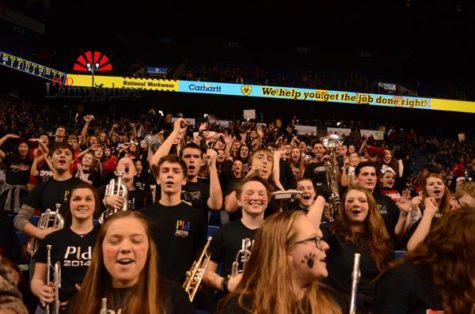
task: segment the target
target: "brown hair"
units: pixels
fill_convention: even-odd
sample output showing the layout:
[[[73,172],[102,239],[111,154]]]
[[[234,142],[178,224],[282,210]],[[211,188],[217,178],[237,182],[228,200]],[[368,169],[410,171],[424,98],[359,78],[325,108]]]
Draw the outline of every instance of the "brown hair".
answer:
[[[157,166],[157,174],[159,173],[161,165],[165,162],[173,163],[177,163],[181,166],[185,179],[187,176],[187,168],[186,164],[182,159],[175,155],[171,154],[170,155],[166,155],[160,158],[158,163]]]
[[[443,215],[444,215],[448,214],[451,210],[450,201],[451,197],[449,189],[447,183],[441,173],[429,173],[428,175],[424,177],[423,182],[423,198],[429,197],[428,196],[426,189],[427,180],[432,177],[440,179],[443,182],[444,186],[444,195],[441,200],[439,206],[439,212]],[[422,203],[422,207],[424,206]]]
[[[65,212],[64,210],[65,216],[65,225],[69,227],[72,223],[72,216],[70,206],[72,196],[74,191],[81,189],[86,189],[90,190],[93,194],[95,202],[94,215],[95,218],[99,214],[101,203],[97,191],[95,187],[87,183],[80,183],[72,188],[69,192],[66,203],[65,202],[66,208]]]
[[[475,182],[464,182],[456,189],[456,193],[455,194],[456,198],[459,198],[466,194],[474,198],[475,198]]]
[[[103,258],[102,244],[109,228],[112,223],[120,219],[132,217],[140,221],[145,229],[149,244],[149,249],[147,253],[147,261],[141,273],[137,284],[126,303],[126,307],[122,310],[127,313],[159,314],[165,312],[165,303],[163,295],[163,290],[160,284],[158,272],[158,255],[156,247],[151,235],[150,227],[146,217],[138,211],[132,211],[128,210],[119,212],[110,217],[101,228],[93,250],[91,264],[81,285],[83,287],[74,299],[71,309],[71,313],[99,313],[101,308],[101,300],[109,295],[112,289],[111,282],[111,277],[104,265]]]
[[[289,243],[295,240],[296,235],[295,222],[299,216],[304,215],[303,211],[287,211],[272,215],[265,221],[257,233],[250,258],[244,271],[243,276],[235,291],[226,297],[219,305],[218,312],[222,313],[226,306],[232,299],[236,298],[239,306],[252,313],[264,314],[311,313],[332,314],[341,313],[341,309],[316,280],[307,286],[302,302],[295,308],[297,298],[291,284],[291,268],[288,256]]]
[[[430,270],[436,289],[441,297],[443,306],[445,313],[449,314],[470,313],[475,303],[475,249],[475,234],[474,230],[475,222],[475,210],[467,208],[462,208],[443,217],[438,224],[433,227],[426,238],[413,250],[408,252],[404,259],[395,263],[397,265],[406,262],[423,267]]]
[[[355,243],[361,240],[363,244],[369,252],[375,261],[377,268],[381,271],[385,270],[393,255],[390,239],[383,219],[378,209],[378,205],[372,195],[366,189],[359,187],[350,187],[342,199],[340,210],[338,212],[336,217],[334,230],[337,235],[341,236],[344,241],[348,243]],[[352,228],[351,223],[348,219],[345,213],[345,201],[348,194],[351,190],[356,190],[364,193],[368,203],[369,211],[366,219],[364,223],[364,230],[363,234],[357,232]]]
[[[259,175],[255,174],[257,175],[252,175],[248,177],[246,177],[239,181],[235,187],[236,195],[236,199],[240,199],[242,192],[243,186],[247,183],[252,181],[256,181],[259,182],[264,185],[265,189],[266,188],[268,200],[270,201],[271,197],[271,191],[272,189],[268,181],[262,178]]]

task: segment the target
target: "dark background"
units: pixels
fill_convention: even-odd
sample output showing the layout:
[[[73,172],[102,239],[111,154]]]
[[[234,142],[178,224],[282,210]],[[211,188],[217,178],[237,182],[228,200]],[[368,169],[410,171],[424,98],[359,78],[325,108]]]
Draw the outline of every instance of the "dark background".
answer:
[[[11,8],[45,23],[47,31],[42,35],[26,30],[0,19],[0,49],[67,72],[72,72],[73,63],[77,56],[87,50],[100,50],[110,57],[115,68],[113,75],[130,75],[130,66],[137,62],[156,65],[178,63],[187,58],[196,63],[213,61],[228,62],[274,68],[306,68],[325,73],[338,73],[347,69],[358,72],[370,79],[399,83],[409,88],[416,88],[420,83],[425,85],[423,97],[438,97],[441,89],[449,86],[463,89],[466,100],[475,100],[475,90],[473,77],[475,52],[472,44],[475,27],[474,2],[461,0],[405,1],[295,1],[282,3],[274,1],[149,1],[136,1],[123,3],[108,1],[50,1],[48,6],[42,1],[0,1],[0,5]],[[457,113],[406,109],[368,108],[363,106],[234,97],[142,92],[139,99],[116,100],[112,103],[86,104],[97,111],[109,111],[112,106],[131,114],[154,105],[171,112],[182,111],[191,116],[210,111],[225,119],[241,116],[242,110],[255,108],[266,119],[286,115],[297,115],[304,119],[370,119],[384,123],[416,128],[430,132],[442,127],[453,132],[472,129],[474,115]],[[45,82],[39,79],[0,66],[0,92],[29,98],[59,106],[73,105],[78,101],[45,99]]]

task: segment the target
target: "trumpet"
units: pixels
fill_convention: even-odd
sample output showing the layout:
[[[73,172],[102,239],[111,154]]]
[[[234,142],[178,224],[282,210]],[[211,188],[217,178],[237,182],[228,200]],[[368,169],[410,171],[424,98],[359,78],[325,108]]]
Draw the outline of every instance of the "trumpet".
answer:
[[[54,299],[53,303],[46,306],[46,313],[48,314],[52,313],[59,314],[60,310],[59,290],[61,286],[61,264],[58,260],[53,266],[51,260],[51,255],[52,245],[47,245],[47,273],[46,284],[53,287],[54,293]],[[51,275],[53,275],[53,281],[51,281]]]
[[[339,136],[335,134],[330,134],[322,139],[323,146],[325,146],[329,153],[329,159],[325,161],[326,172],[326,176],[327,184],[330,189],[331,194],[329,198],[330,208],[330,222],[334,222],[335,211],[339,209],[340,203],[339,189],[337,177],[337,173],[338,165],[336,159],[336,148],[343,143],[343,139]]]
[[[61,215],[59,211],[61,204],[57,203],[55,212],[48,208],[44,213],[42,213],[37,225],[38,228],[43,230],[48,228],[53,227],[59,230],[64,227],[64,219],[62,215]],[[31,248],[29,252],[31,256],[35,255],[39,247],[40,240],[36,238],[32,238],[31,243]]]
[[[360,260],[361,256],[360,253],[354,253],[354,258],[352,276],[352,285],[351,290],[350,307],[349,314],[356,314],[356,310],[357,294],[359,280],[361,276],[360,267]]]
[[[242,240],[242,245],[241,250],[239,250],[236,254],[236,256],[235,260],[232,265],[231,273],[231,277],[234,277],[243,272],[250,257],[251,253],[250,249],[251,249],[253,243],[252,243],[251,239],[247,238],[243,239]],[[239,268],[240,265],[242,265],[242,268]]]
[[[109,184],[107,186],[105,192],[105,197],[115,195],[121,196],[125,200],[121,208],[113,208],[115,207],[108,208],[100,215],[99,220],[100,225],[108,218],[119,211],[124,211],[128,209],[127,197],[128,195],[128,190],[127,186],[123,183],[122,178],[124,172],[119,172],[117,176],[117,180],[111,179]]]
[[[206,243],[202,252],[198,260],[194,261],[190,270],[186,274],[186,279],[184,283],[183,282],[183,287],[185,291],[188,295],[191,302],[192,302],[197,292],[203,278],[206,269],[211,257],[209,250],[208,251],[209,247],[212,237],[208,237],[207,243]]]

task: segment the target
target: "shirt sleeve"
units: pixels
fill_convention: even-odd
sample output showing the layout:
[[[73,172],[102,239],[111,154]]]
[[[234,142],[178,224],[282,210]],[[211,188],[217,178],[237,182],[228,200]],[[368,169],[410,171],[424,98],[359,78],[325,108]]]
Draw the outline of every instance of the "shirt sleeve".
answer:
[[[413,285],[409,279],[411,274],[402,274],[397,267],[387,273],[377,282],[374,303],[374,314],[395,314],[408,313],[409,309],[409,304],[410,290]]]
[[[185,292],[182,287],[177,284],[171,281],[169,284],[171,305],[173,310],[169,313],[176,314],[194,314],[195,310],[194,307],[190,301],[188,296]]]
[[[49,234],[48,236],[43,239],[45,240],[37,240],[40,241],[38,249],[34,257],[35,261],[39,263],[43,263],[46,264],[47,262],[47,250],[46,246],[47,244],[51,244],[51,238]]]
[[[214,236],[210,244],[211,261],[212,261],[218,264],[222,263],[224,259],[223,236],[222,230],[220,229]]]

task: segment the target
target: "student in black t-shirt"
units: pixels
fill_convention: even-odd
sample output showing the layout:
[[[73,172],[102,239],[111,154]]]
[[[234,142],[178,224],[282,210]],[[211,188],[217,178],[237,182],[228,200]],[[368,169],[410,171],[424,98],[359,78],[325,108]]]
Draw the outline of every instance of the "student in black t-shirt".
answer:
[[[444,311],[444,313],[475,313],[475,273],[474,269],[475,261],[475,233],[473,232],[475,224],[475,211],[469,207],[451,212],[446,216],[433,228],[421,244],[407,254],[403,260],[399,261],[389,270],[380,277],[377,283],[374,310],[374,314],[415,314],[440,313],[435,311]]]
[[[59,143],[49,152],[49,156],[53,169],[53,177],[46,182],[40,184],[31,191],[19,211],[14,220],[15,228],[30,236],[38,239],[42,239],[52,232],[57,231],[53,227],[45,229],[41,229],[31,223],[30,220],[35,210],[39,209],[42,213],[47,209],[55,210],[56,204],[64,205],[72,188],[82,183],[82,181],[73,177],[69,170],[73,161],[73,149],[67,144]],[[60,213],[63,217],[68,213],[64,206],[60,206]]]
[[[205,230],[206,222],[202,212],[191,206],[181,200],[181,194],[182,186],[186,184],[186,164],[178,157],[174,155],[169,155],[161,158],[158,164],[158,181],[161,187],[161,196],[157,203],[142,210],[149,220],[151,224],[151,229],[153,237],[158,248],[158,253],[160,257],[160,270],[161,274],[164,278],[182,283],[185,279],[185,272],[190,269],[193,262],[201,250],[205,240]]]
[[[236,261],[236,255],[242,248],[243,240],[247,239],[252,241],[258,228],[264,223],[264,212],[270,199],[270,188],[268,182],[260,177],[256,175],[243,179],[236,188],[236,195],[240,206],[242,210],[242,218],[231,222],[223,226],[212,239],[210,246],[210,250],[211,258],[203,278],[205,284],[223,292],[233,291],[241,279],[244,266],[242,259],[242,254]],[[239,272],[236,276],[230,277],[232,270],[232,266],[235,261],[239,264],[238,268]],[[218,273],[219,265],[222,270]],[[248,251],[252,250],[249,246]]]
[[[342,199],[342,207],[337,213],[334,225],[322,225],[323,238],[331,246],[327,253],[327,259],[329,275],[325,281],[328,285],[349,296],[351,292],[351,276],[353,268],[354,253],[361,253],[360,269],[361,276],[358,288],[359,313],[368,313],[373,297],[374,288],[372,282],[380,273],[386,269],[393,256],[389,235],[384,227],[384,221],[379,213],[375,200],[367,190],[360,187],[354,187],[349,189]],[[309,217],[314,224],[318,226],[323,212],[324,202],[316,201],[310,211]]]
[[[326,150],[323,144],[319,141],[315,141],[312,145],[313,149],[314,157],[309,163],[306,167],[304,172],[303,177],[311,179],[319,195],[322,195],[327,198],[330,194],[330,190],[328,186],[327,179],[327,169],[324,161],[324,157],[326,153]]]
[[[257,232],[251,255],[243,274],[242,279],[234,292],[228,295],[219,305],[218,313],[228,314],[253,313],[299,314],[310,313],[316,313],[333,314],[347,312],[345,298],[335,291],[320,284],[320,280],[328,275],[325,258],[328,245],[322,238],[322,233],[305,215],[302,211],[287,211],[272,215],[266,220]]]
[[[180,152],[180,156],[185,163],[187,167],[186,184],[182,190],[182,199],[191,203],[195,207],[201,210],[207,219],[208,209],[219,211],[223,204],[223,195],[216,165],[216,151],[209,149],[206,152],[207,163],[209,170],[209,181],[201,179],[198,176],[202,167],[204,166],[203,153],[200,146],[193,143],[187,143]],[[156,177],[159,175],[158,164],[159,160],[164,156],[168,155],[172,146],[176,141],[184,138],[188,127],[187,120],[180,118],[174,122],[173,130],[166,140],[159,147],[150,160],[150,166]]]
[[[42,242],[35,257],[36,263],[33,277],[31,283],[31,290],[40,300],[43,305],[49,304],[54,301],[54,292],[53,287],[46,284],[47,280],[47,245],[51,245],[50,257],[52,266],[59,261],[61,266],[61,285],[59,298],[61,303],[65,304],[73,297],[81,283],[90,263],[91,255],[97,234],[98,228],[94,228],[93,217],[98,210],[100,202],[97,193],[93,187],[87,184],[83,184],[77,186],[71,190],[68,203],[71,214],[66,217],[69,222],[64,228],[48,235]],[[52,272],[53,266],[50,269]]]
[[[32,161],[29,157],[29,147],[26,141],[22,140],[18,142],[14,151],[7,154],[0,148],[0,160],[5,166],[5,182],[0,185],[0,210],[6,212],[15,213],[19,210],[21,203],[28,194],[27,185],[29,180]],[[14,134],[8,134],[1,138],[0,139],[0,147],[7,141],[11,139],[19,139],[20,137]]]
[[[99,191],[99,195],[104,197],[103,201],[106,208],[121,208],[125,201],[127,201],[127,209],[132,210],[138,210],[147,206],[147,200],[148,196],[145,191],[141,190],[136,187],[134,183],[134,179],[136,175],[136,170],[134,162],[128,157],[122,157],[118,162],[114,173],[122,173],[121,181],[127,188],[127,200],[126,200],[121,196],[117,194],[111,195],[104,195],[106,187],[104,185]],[[117,177],[115,181],[117,184]]]
[[[376,189],[379,173],[376,166],[373,162],[360,162],[355,169],[355,181],[356,185],[366,189],[370,192],[376,201],[379,213],[384,220],[385,226],[393,244],[396,248],[400,246],[399,240],[401,240],[404,235],[406,222],[408,215],[408,213],[403,206],[399,206],[387,196],[381,193]]]
[[[157,268],[159,261],[156,247],[152,237],[148,218],[139,212],[127,210],[119,212],[111,216],[106,220],[99,233],[92,255],[91,263],[83,282],[80,291],[72,301],[69,312],[74,314],[91,313],[137,313],[152,313],[193,314],[194,310],[185,292],[177,283],[160,279]],[[106,310],[102,311],[103,298],[106,299]]]

